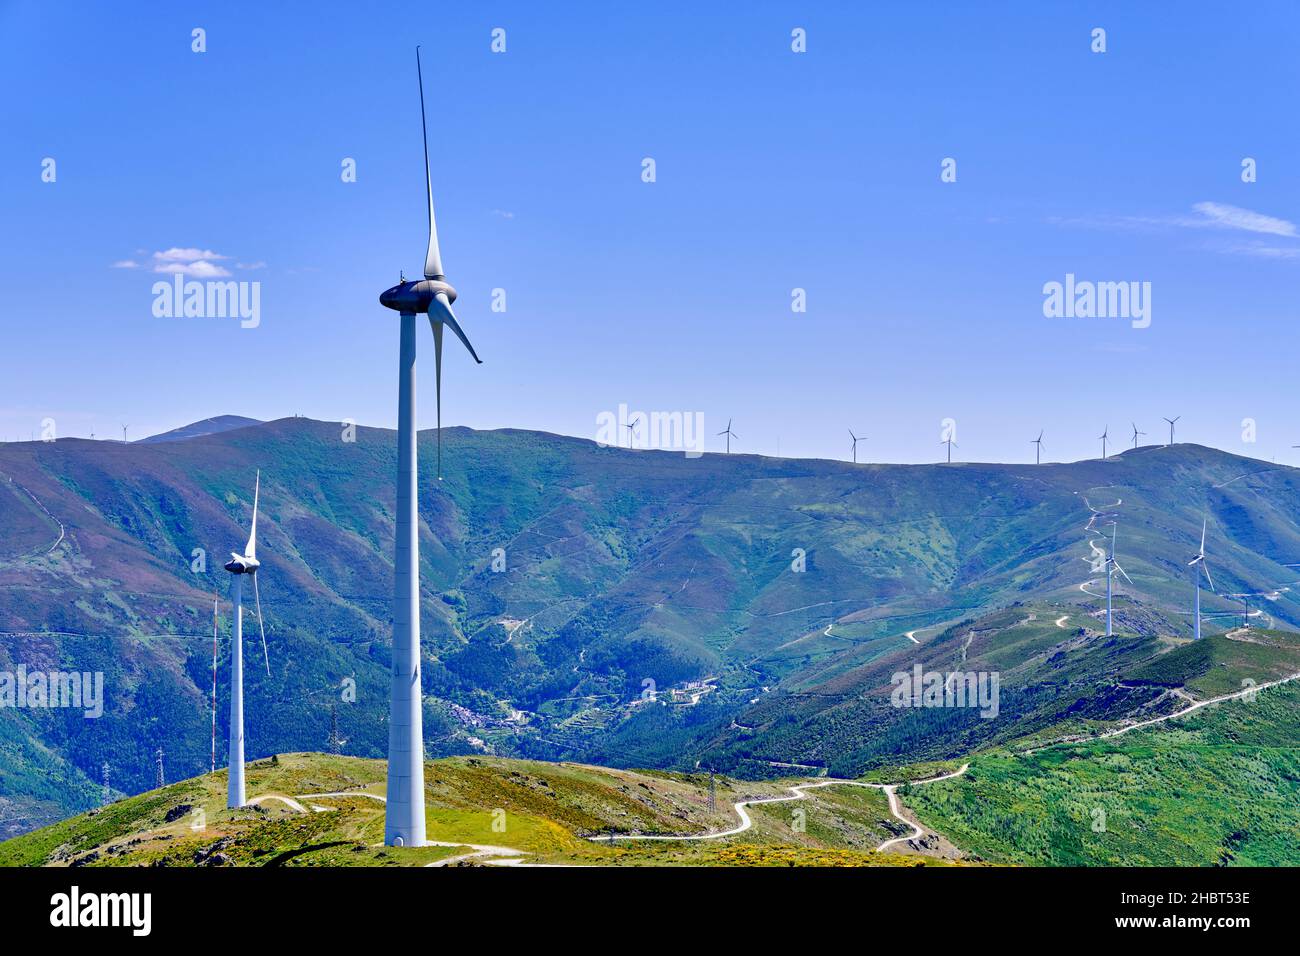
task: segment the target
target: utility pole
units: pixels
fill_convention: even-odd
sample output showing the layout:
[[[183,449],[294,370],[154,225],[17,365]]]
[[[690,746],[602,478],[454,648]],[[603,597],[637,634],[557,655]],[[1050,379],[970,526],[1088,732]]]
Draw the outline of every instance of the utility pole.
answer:
[[[331,706],[331,727],[328,744],[331,753],[337,755],[341,753],[341,748],[344,741],[340,737],[339,733],[337,713],[337,705]]]
[[[161,789],[165,784],[164,761],[164,751],[160,746],[156,752],[156,788]]]
[[[711,766],[709,772],[709,808],[710,812],[716,811],[716,793],[715,776],[713,767]]]
[[[109,765],[106,760],[102,766],[102,778],[103,782],[102,801],[101,805],[106,807],[111,801],[111,794],[109,782]]]

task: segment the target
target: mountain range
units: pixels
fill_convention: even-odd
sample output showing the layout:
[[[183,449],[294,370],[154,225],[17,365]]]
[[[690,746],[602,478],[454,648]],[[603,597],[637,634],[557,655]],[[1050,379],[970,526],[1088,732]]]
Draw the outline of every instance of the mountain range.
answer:
[[[687,771],[706,765],[747,780],[789,775],[789,768],[845,775],[1059,735],[1176,706],[1170,691],[1187,683],[1262,678],[1290,667],[1295,648],[1283,637],[1244,643],[1234,629],[1247,622],[1281,635],[1300,624],[1292,586],[1300,556],[1300,471],[1195,445],[1149,446],[1079,463],[894,465],[619,449],[543,432],[443,429],[443,481],[433,474],[434,432],[421,432],[420,515],[426,742],[430,756],[481,754]],[[295,418],[256,424],[220,418],[178,430],[169,441],[126,443],[74,440],[0,444],[0,671],[69,670],[104,673],[104,716],[90,720],[77,710],[0,709],[0,833],[19,833],[99,804],[103,793],[138,793],[156,785],[160,748],[165,779],[195,776],[212,765],[213,598],[219,613],[216,764],[224,762],[230,620],[222,562],[247,536],[255,472],[260,471],[259,578],[267,628],[269,675],[255,642],[246,646],[246,714],[249,757],[332,747],[361,758],[385,753],[396,444],[392,431]],[[1000,712],[891,707],[891,676],[919,664],[925,669],[1000,673]],[[1190,645],[1191,575],[1203,521],[1216,592],[1203,594],[1208,640]],[[1117,556],[1129,580],[1116,577],[1116,636],[1103,634],[1105,576],[1096,569],[1114,513]]]

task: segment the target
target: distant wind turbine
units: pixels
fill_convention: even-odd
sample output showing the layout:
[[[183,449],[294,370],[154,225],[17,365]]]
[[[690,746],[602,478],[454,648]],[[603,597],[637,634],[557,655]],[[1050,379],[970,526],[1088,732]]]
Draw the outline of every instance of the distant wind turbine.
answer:
[[[853,433],[852,429],[848,429],[849,433],[852,439],[852,447],[853,463],[857,464],[856,449],[857,443],[862,440],[866,440],[866,436],[860,438]]]
[[[1200,578],[1203,572],[1212,590],[1215,590],[1206,561],[1205,548],[1207,520],[1203,518],[1203,531],[1199,550],[1192,560],[1188,562],[1188,566],[1193,568],[1195,594],[1194,603],[1194,638],[1198,641],[1201,637],[1201,621],[1200,598],[1201,591]]]
[[[738,438],[739,436],[734,433],[731,428],[732,423],[732,419],[729,418],[727,428],[716,434],[721,435],[726,435],[726,453],[729,454],[729,449],[730,441],[732,437]]]
[[[256,556],[256,539],[260,476],[259,470],[255,482],[255,494],[250,535],[243,555],[232,552],[232,560],[223,565],[231,575],[231,600],[233,607],[231,665],[232,669],[229,738],[228,807],[233,809],[244,806],[246,802],[244,764],[242,589],[245,575],[252,577],[267,670],[269,676],[269,656],[266,651],[265,636],[256,576],[260,563]]]
[[[638,423],[637,419],[635,418],[623,426],[629,430],[629,449],[633,448],[633,440],[635,436],[635,430]]]
[[[215,773],[217,712],[217,683],[218,661],[218,636],[219,632],[218,603],[217,596],[214,592],[213,637],[213,661],[211,707],[211,772]]]
[[[947,445],[947,463],[951,463],[951,452],[953,447],[958,447],[956,443],[952,438],[947,438],[939,443]]]
[[[1113,572],[1117,569],[1131,585],[1132,581],[1127,574],[1117,562],[1115,556],[1115,547],[1117,532],[1117,522],[1112,521],[1112,536],[1111,545],[1106,562],[1107,577],[1106,618],[1106,637],[1113,636],[1112,582]]]
[[[1169,423],[1170,429],[1169,447],[1174,443],[1174,425],[1182,416],[1177,416],[1171,419],[1166,417],[1162,419]]]
[[[123,443],[127,443],[127,431],[130,425],[122,424],[123,439]]]
[[[1139,431],[1135,423],[1133,423],[1133,441],[1135,450],[1138,446],[1138,437],[1145,435],[1147,433]]]
[[[1102,436],[1099,436],[1100,441],[1102,442],[1103,460],[1107,460],[1107,449],[1108,427],[1107,425]]]
[[[1041,445],[1044,432],[1040,429],[1040,435],[1035,439],[1030,442],[1036,445],[1036,464],[1041,464]]]

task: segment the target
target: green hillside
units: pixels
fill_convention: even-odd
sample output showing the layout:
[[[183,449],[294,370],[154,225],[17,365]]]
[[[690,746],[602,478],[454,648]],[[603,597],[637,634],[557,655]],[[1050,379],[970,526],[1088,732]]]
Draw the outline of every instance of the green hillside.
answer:
[[[734,800],[788,795],[784,785],[716,778],[716,811],[708,808],[708,775],[634,772],[587,766],[471,757],[439,760],[426,764],[427,838],[451,845],[404,849],[382,847],[384,804],[368,794],[383,796],[383,762],[317,754],[287,754],[251,765],[248,777],[249,792],[264,797],[257,807],[226,811],[224,773],[207,775],[125,799],[0,844],[0,866],[419,866],[445,860],[479,862],[515,858],[524,864],[642,865],[913,865],[943,861],[873,851],[881,842],[909,831],[890,816],[883,793],[854,787],[817,791],[816,799],[753,808],[754,828],[733,838],[705,842],[594,842],[585,837],[611,833],[699,833],[735,827]],[[504,848],[515,853],[470,857],[481,846]]]
[[[844,775],[921,760],[952,758],[1019,737],[1104,723],[1163,706],[1161,682],[1125,676],[1175,650],[1189,637],[1187,560],[1208,514],[1211,559],[1220,591],[1271,591],[1256,622],[1283,630],[1300,622],[1300,608],[1289,590],[1300,551],[1300,472],[1191,445],[1140,448],[1107,460],[1060,465],[882,465],[623,450],[544,433],[447,429],[442,483],[432,474],[433,432],[421,435],[422,639],[428,756],[480,754],[688,770],[702,759],[739,778],[781,774],[773,763],[811,764]],[[154,785],[156,750],[165,750],[168,778],[189,777],[209,769],[213,592],[222,598],[217,747],[223,750],[228,702],[229,616],[222,556],[245,541],[255,469],[263,473],[259,552],[271,667],[245,670],[249,756],[327,748],[334,718],[347,754],[379,758],[386,750],[395,439],[390,431],[361,428],[350,443],[339,424],[289,418],[184,440],[142,444],[70,441],[0,444],[0,668],[102,670],[108,699],[97,721],[69,711],[0,710],[0,832],[17,832],[93,805],[107,764],[113,791],[135,794]],[[1001,672],[1000,716],[888,707],[889,673],[916,664]],[[1134,583],[1118,585],[1116,639],[1101,639],[1088,505],[1105,509],[1121,498],[1119,554]],[[1210,635],[1240,622],[1226,597],[1204,594]],[[260,665],[260,641],[248,627],[247,660]]]
[[[997,752],[977,757],[964,777],[911,789],[905,798],[922,821],[987,860],[1038,865],[1181,866],[1300,866],[1296,835],[1300,830],[1300,681],[1260,691],[1253,699],[1239,699],[1208,706],[1185,716],[1108,739],[1054,747],[1023,756]]]

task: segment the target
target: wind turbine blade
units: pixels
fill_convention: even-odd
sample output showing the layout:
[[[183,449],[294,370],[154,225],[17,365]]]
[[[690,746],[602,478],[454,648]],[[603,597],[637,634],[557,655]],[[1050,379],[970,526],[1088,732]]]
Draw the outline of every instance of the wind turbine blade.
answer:
[[[1130,584],[1133,584],[1132,580],[1118,563],[1112,555],[1111,561],[1114,566],[1124,577]]]
[[[257,582],[257,576],[255,572],[252,576],[253,580],[257,613],[264,653],[264,659],[268,678],[271,673],[269,667],[269,655],[267,649],[262,613],[260,605],[260,595]]]
[[[249,539],[244,554],[245,558],[256,559],[256,537],[258,505],[260,490],[260,469],[256,472],[255,483],[255,497],[252,520]]]
[[[438,292],[428,308],[431,321],[439,321],[447,324],[463,344],[477,363],[482,364],[481,360],[458,323],[445,293]]]
[[[1203,557],[1205,549],[1206,531],[1208,519],[1203,519],[1203,529],[1200,549],[1199,554]]]
[[[1206,562],[1202,561],[1201,563],[1201,567],[1204,571],[1212,590],[1217,590],[1215,587]]]
[[[427,279],[440,279],[444,278],[437,239],[431,187],[431,180],[427,136],[427,121],[426,121],[419,47],[417,45],[417,74],[419,83],[426,180],[426,191],[428,203],[428,214],[429,236],[424,273]]]

